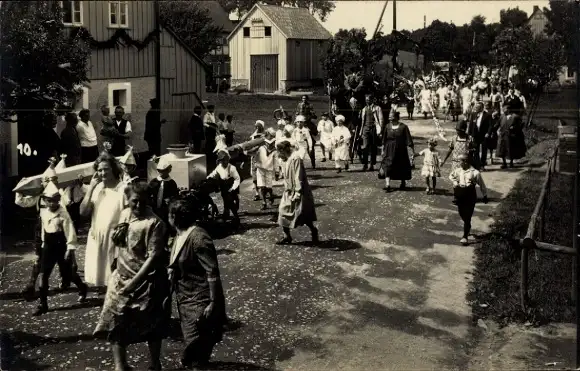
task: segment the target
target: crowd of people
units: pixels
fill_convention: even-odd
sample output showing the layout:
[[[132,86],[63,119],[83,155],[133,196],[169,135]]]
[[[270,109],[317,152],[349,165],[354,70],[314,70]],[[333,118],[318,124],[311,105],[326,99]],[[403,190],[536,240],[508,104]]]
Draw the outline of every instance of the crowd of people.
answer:
[[[34,315],[39,316],[48,311],[48,282],[54,267],[59,266],[63,290],[73,283],[78,287],[79,301],[86,301],[89,285],[107,289],[102,310],[94,335],[103,336],[112,343],[116,370],[127,370],[127,347],[133,343],[148,342],[152,370],[161,369],[160,359],[162,339],[166,338],[173,297],[176,301],[185,344],[181,361],[184,367],[203,367],[209,360],[214,346],[220,341],[229,324],[216,251],[212,239],[201,223],[204,202],[191,193],[182,194],[171,176],[171,165],[161,157],[156,164],[159,175],[148,183],[135,177],[137,162],[127,141],[131,139],[131,123],[125,119],[122,107],[116,107],[112,118],[103,106],[103,129],[100,133],[108,143],[100,154],[97,148],[97,136],[88,110],[65,115],[66,126],[61,135],[61,160],[52,162],[43,175],[43,190],[36,194],[16,193],[16,203],[23,207],[37,207],[38,215],[36,260],[24,293],[33,298],[38,278],[41,274],[39,306]],[[262,210],[274,206],[274,181],[281,179],[283,184],[277,219],[283,234],[277,244],[292,244],[292,228],[309,227],[313,244],[320,241],[315,204],[304,161],[309,158],[311,167],[316,168],[315,143],[319,143],[323,162],[333,159],[336,172],[350,171],[352,142],[359,139],[362,171],[376,171],[387,193],[393,192],[392,181],[400,181],[400,189],[405,190],[412,177],[416,157],[423,159],[420,175],[424,179],[428,196],[437,194],[437,178],[442,177],[442,167],[450,158],[454,201],[464,225],[461,243],[467,245],[477,197],[476,186],[481,187],[483,202],[487,202],[487,191],[482,175],[494,149],[504,168],[525,155],[522,115],[526,105],[513,88],[504,96],[494,89],[488,97],[473,91],[468,98],[455,86],[446,87],[441,85],[434,96],[425,86],[419,93],[419,109],[424,115],[449,114],[455,122],[456,135],[451,138],[445,157],[440,156],[437,137],[429,138],[426,148],[416,152],[410,126],[402,122],[396,108],[385,112],[372,95],[367,95],[356,126],[347,126],[345,116],[323,113],[319,122],[306,95],[298,105],[293,118],[286,114],[275,122],[276,129],[257,119],[250,140],[263,138],[259,145],[248,150],[255,200],[262,201]],[[221,134],[227,147],[233,146],[232,116],[215,115],[215,107],[209,105],[203,118],[201,107],[196,107],[189,123],[191,152],[206,153],[208,164],[216,164],[207,177],[216,181],[223,201],[223,220],[233,216],[233,222],[239,226],[240,189],[241,177],[226,148],[216,149]],[[58,185],[58,173],[68,166],[93,162],[95,173],[89,184],[77,183],[63,188]],[[145,135],[152,156],[161,154],[159,136],[154,135],[164,121],[158,114],[158,101],[152,100]],[[85,255],[84,282],[78,274],[75,253],[78,244],[77,235],[83,217],[90,223]],[[379,163],[379,147],[383,152]]]

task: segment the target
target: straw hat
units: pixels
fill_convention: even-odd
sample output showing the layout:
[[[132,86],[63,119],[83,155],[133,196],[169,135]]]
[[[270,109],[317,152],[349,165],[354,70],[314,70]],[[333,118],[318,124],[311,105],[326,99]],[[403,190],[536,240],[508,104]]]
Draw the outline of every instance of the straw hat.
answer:
[[[266,125],[265,124],[263,120],[256,120],[255,125],[257,126],[261,126],[262,128]]]

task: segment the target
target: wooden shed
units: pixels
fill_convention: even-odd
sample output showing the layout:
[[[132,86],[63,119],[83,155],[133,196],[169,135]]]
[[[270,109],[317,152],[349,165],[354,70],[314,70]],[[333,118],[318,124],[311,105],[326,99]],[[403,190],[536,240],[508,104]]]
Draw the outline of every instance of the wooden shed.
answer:
[[[232,88],[246,88],[255,92],[284,92],[295,88],[322,85],[323,73],[321,58],[326,51],[329,40],[332,36],[306,8],[295,8],[256,4],[236,26],[228,37],[229,49],[231,60]]]

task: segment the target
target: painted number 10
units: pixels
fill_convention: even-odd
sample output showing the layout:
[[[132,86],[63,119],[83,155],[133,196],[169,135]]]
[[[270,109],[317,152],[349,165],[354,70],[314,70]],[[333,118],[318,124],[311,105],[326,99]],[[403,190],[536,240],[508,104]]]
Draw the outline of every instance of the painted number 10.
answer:
[[[17,150],[18,150],[20,155],[24,155],[28,157],[32,155],[36,156],[37,155],[37,151],[35,150],[33,151],[28,143],[25,143],[24,145],[21,143],[20,142],[17,146]]]

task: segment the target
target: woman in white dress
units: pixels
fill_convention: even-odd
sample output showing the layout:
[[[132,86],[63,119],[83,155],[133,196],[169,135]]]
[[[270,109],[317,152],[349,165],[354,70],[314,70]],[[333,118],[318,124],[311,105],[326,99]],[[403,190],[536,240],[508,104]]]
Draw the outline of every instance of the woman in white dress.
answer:
[[[121,212],[127,205],[124,193],[125,184],[120,180],[122,171],[117,160],[111,155],[103,152],[95,162],[94,167],[96,172],[91,181],[86,194],[80,206],[80,214],[85,217],[91,215],[91,225],[88,236],[86,248],[84,274],[86,282],[96,286],[106,286],[111,271],[118,253],[111,239],[114,228],[118,225]]]
[[[345,125],[344,127],[345,117],[342,115],[338,115],[335,119],[337,124],[334,128],[332,134],[332,142],[334,146],[335,160],[335,166],[339,174],[343,169],[348,170],[350,157],[349,154],[349,145],[351,137],[350,131]]]
[[[322,152],[323,157],[322,162],[326,162],[326,152],[328,151],[329,160],[332,160],[332,133],[334,128],[334,124],[329,118],[328,113],[322,113],[322,119],[319,121],[317,129],[320,134],[320,144]]]
[[[423,114],[426,119],[429,113],[430,115],[432,112],[431,106],[432,96],[431,90],[425,87],[421,90],[420,97],[421,107],[421,111]]]

